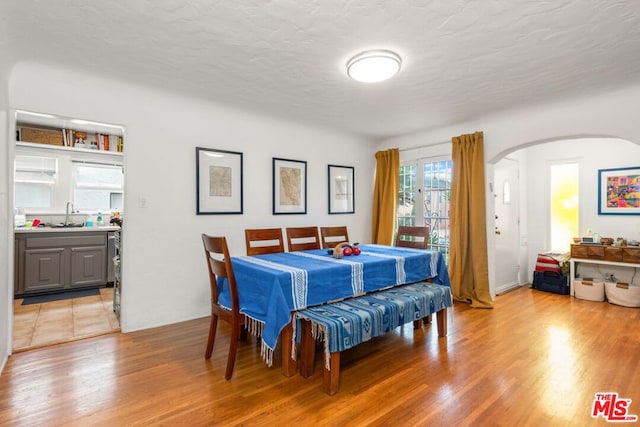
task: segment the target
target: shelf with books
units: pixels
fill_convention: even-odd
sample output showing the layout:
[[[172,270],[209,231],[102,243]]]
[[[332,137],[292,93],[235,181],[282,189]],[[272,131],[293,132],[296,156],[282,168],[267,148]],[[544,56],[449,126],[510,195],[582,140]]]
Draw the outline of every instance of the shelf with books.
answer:
[[[119,135],[88,131],[77,129],[49,127],[18,123],[16,129],[16,142],[20,144],[27,144],[33,146],[44,146],[48,148],[79,149],[112,154],[122,154],[124,147],[124,143],[123,136]]]

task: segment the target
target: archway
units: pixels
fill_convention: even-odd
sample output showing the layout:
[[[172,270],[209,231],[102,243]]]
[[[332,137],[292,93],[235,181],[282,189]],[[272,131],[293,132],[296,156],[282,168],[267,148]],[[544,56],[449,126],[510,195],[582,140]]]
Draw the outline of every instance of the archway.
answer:
[[[548,183],[547,178],[549,163],[553,161],[570,159],[580,162],[580,231],[590,228],[601,231],[601,235],[613,234],[615,238],[619,234],[629,233],[638,217],[600,216],[597,212],[597,169],[638,166],[637,161],[640,157],[640,143],[610,136],[596,135],[589,136],[575,135],[524,142],[501,152],[488,161],[486,176],[489,191],[487,195],[487,232],[490,284],[493,296],[495,297],[497,260],[496,256],[495,233],[496,223],[494,201],[496,194],[494,175],[495,165],[504,158],[519,158],[521,162],[520,176],[522,177],[520,186],[521,200],[519,247],[512,249],[519,254],[519,265],[523,284],[531,280],[531,275],[537,254],[549,250]],[[635,240],[640,239],[640,232],[636,231]]]

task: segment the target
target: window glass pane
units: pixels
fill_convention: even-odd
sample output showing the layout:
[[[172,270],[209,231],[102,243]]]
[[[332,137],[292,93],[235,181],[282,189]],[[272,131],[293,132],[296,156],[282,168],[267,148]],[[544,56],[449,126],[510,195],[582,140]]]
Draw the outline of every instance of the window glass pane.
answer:
[[[106,187],[121,188],[122,184],[122,168],[120,167],[96,165],[75,165],[75,179],[77,187]]]
[[[23,155],[16,155],[15,160],[15,206],[22,208],[50,208],[52,205],[53,191],[57,178],[57,159],[52,157],[47,157]]]
[[[83,211],[105,211],[118,209],[122,209],[123,172],[121,166],[86,164],[74,164],[74,207],[79,210]]]
[[[118,209],[122,209],[121,203],[117,206],[113,206],[111,202],[114,193],[110,190],[82,189],[75,189],[74,206],[75,209],[89,211],[106,211]]]
[[[416,196],[416,165],[404,165],[400,167],[398,204],[397,221],[398,225],[405,225],[410,226],[415,225],[416,207],[415,208]]]
[[[550,170],[550,235],[551,249],[554,251],[569,251],[572,237],[581,235],[579,233],[579,167],[578,163],[567,163],[551,165]]]
[[[35,172],[52,175],[56,173],[57,167],[57,159],[50,157],[20,155],[16,155],[15,160],[16,172]]]
[[[444,160],[424,164],[424,182],[423,186],[424,196],[424,223],[430,226],[430,248],[442,252],[446,261],[448,262],[449,248],[449,223],[451,192],[452,160]]]
[[[47,184],[32,183],[24,182],[15,182],[15,206],[21,208],[47,208],[51,207],[52,199],[52,186]]]

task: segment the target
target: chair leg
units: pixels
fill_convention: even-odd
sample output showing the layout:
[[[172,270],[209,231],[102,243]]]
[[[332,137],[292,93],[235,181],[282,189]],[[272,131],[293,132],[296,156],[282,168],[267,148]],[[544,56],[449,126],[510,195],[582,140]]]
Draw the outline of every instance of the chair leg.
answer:
[[[233,373],[240,334],[241,325],[236,323],[235,322],[232,326],[230,341],[230,345],[227,363],[225,375],[225,379],[227,380],[231,379]]]
[[[218,316],[213,314],[211,316],[209,332],[207,345],[205,353],[205,359],[210,359],[211,357],[216,335]]]
[[[247,325],[242,325],[242,327],[240,331],[240,340],[244,342],[248,341],[248,330]]]

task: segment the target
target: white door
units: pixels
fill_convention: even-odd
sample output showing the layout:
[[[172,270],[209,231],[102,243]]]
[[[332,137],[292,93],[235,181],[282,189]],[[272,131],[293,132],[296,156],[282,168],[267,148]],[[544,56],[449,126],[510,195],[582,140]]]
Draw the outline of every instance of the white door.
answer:
[[[521,284],[519,260],[520,249],[519,244],[520,237],[519,222],[519,164],[516,160],[505,158],[497,163],[494,168],[495,220],[495,272],[496,294]]]

